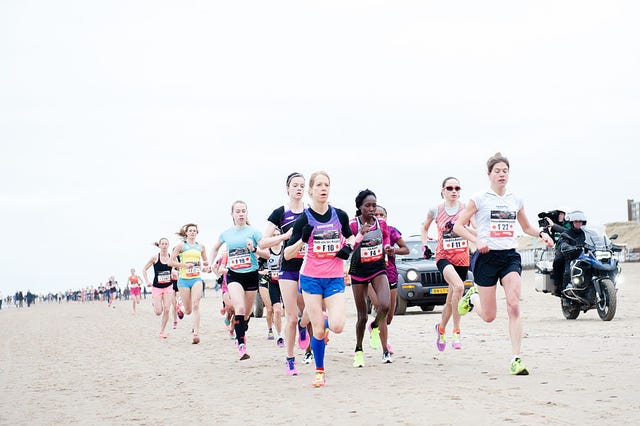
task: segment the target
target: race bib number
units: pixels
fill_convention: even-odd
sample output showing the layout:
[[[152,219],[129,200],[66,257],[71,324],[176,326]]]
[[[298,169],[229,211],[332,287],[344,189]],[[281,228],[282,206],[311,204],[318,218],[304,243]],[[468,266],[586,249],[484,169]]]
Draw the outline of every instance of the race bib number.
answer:
[[[363,263],[374,262],[380,260],[383,256],[383,247],[381,243],[366,247],[361,245],[360,250],[361,260]]]
[[[166,284],[171,282],[171,272],[169,271],[160,271],[157,278],[157,282],[160,284]]]
[[[443,237],[443,248],[445,251],[448,250],[465,249],[469,246],[467,240],[460,237],[456,237],[446,238]]]
[[[239,248],[241,249],[236,249],[229,252],[229,265],[231,270],[235,270],[246,269],[251,267],[251,256],[248,248]]]
[[[199,263],[186,268],[185,274],[187,278],[196,278],[200,276],[200,270]]]
[[[336,253],[340,250],[340,236],[338,230],[325,230],[327,231],[318,232],[313,234],[314,254],[316,257],[321,258],[335,257]]]
[[[513,237],[516,218],[516,211],[491,211],[490,226],[490,237],[495,238]]]

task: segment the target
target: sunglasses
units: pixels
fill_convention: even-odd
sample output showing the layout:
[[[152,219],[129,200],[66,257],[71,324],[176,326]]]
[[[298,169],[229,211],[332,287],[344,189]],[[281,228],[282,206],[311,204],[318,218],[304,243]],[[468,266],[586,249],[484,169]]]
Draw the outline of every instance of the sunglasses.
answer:
[[[456,191],[460,191],[461,189],[461,187],[459,186],[448,186],[444,188],[448,191],[452,191],[454,190]]]

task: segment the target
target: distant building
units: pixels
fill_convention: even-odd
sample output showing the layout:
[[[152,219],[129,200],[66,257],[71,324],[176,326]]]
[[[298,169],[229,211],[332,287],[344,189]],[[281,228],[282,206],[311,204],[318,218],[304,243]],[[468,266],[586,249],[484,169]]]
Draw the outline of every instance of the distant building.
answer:
[[[629,199],[627,200],[628,212],[628,221],[633,222],[640,222],[640,201],[634,201],[633,199]]]

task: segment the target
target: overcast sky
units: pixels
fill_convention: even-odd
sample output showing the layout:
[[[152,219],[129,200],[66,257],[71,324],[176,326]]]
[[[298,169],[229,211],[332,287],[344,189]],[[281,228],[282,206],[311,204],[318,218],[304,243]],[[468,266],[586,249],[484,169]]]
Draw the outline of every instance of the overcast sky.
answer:
[[[97,285],[112,274],[123,284],[132,266],[139,270],[156,251],[152,243],[164,236],[177,243],[174,233],[187,221],[200,224],[199,241],[209,249],[222,231],[231,226],[230,205],[236,198],[247,201],[251,222],[263,231],[270,211],[287,201],[284,185],[288,173],[327,170],[332,178],[332,203],[353,215],[357,191],[370,187],[389,211],[389,221],[407,235],[417,233],[428,208],[438,203],[441,180],[450,175],[460,177],[464,199],[488,186],[485,163],[498,150],[511,160],[510,188],[524,199],[528,215],[562,206],[584,209],[592,226],[626,219],[626,198],[640,199],[637,144],[640,131],[640,3],[633,1],[486,1],[325,1],[319,2],[109,1],[101,2],[4,0],[0,2],[0,202],[3,236],[1,289],[5,295],[17,289],[43,291]]]

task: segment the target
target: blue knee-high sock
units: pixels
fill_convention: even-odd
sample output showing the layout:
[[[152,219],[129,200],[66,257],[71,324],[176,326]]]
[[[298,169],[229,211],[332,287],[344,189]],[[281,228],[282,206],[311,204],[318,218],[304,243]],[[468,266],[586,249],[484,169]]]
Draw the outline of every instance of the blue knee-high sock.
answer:
[[[324,339],[317,339],[312,336],[311,343],[312,350],[314,355],[314,359],[316,367],[316,369],[324,369],[324,364],[325,344]]]
[[[324,323],[325,329],[329,329],[330,331],[329,322],[329,318],[327,317],[325,318],[324,319]]]

